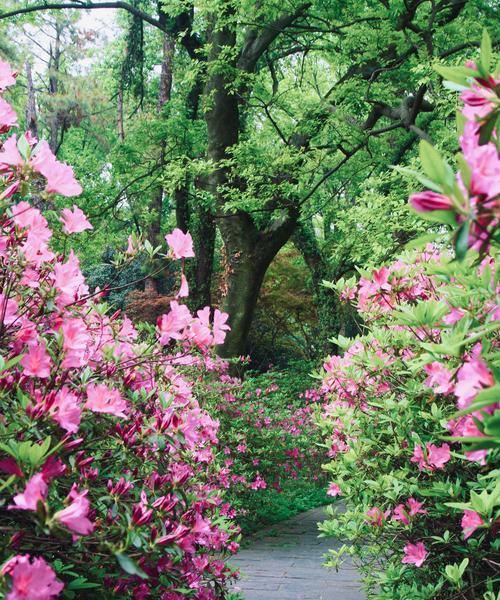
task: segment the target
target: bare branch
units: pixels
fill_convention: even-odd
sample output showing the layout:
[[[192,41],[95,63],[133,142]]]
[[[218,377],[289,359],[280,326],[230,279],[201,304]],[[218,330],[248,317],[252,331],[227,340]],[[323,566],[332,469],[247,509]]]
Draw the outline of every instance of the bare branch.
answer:
[[[8,19],[15,16],[37,12],[49,10],[76,9],[81,10],[104,9],[121,9],[126,11],[135,16],[140,18],[156,28],[164,30],[159,21],[143,11],[128,3],[120,0],[95,3],[90,1],[83,3],[76,0],[72,2],[58,2],[39,4],[32,6],[20,8],[5,12],[0,13],[0,20]]]

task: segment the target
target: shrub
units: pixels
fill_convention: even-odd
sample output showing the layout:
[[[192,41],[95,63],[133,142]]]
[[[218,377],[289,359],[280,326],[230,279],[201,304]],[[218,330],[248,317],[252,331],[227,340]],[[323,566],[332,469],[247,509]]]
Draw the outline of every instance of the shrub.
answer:
[[[500,490],[496,466],[500,445],[498,334],[498,276],[495,272],[500,167],[493,128],[500,104],[497,80],[487,72],[491,47],[487,35],[483,39],[481,64],[442,72],[462,89],[464,103],[459,174],[457,178],[435,149],[424,143],[421,152],[425,175],[418,176],[432,190],[411,196],[412,206],[431,220],[452,225],[456,258],[438,246],[430,246],[420,253],[406,253],[398,262],[362,276],[358,283],[339,283],[342,298],[354,301],[366,327],[363,335],[354,340],[338,339],[345,354],[328,358],[324,366],[322,392],[326,395],[320,423],[331,447],[331,462],[324,466],[332,478],[332,489],[345,498],[348,509],[344,515],[331,510],[331,518],[320,527],[324,534],[338,535],[350,544],[330,553],[328,565],[336,565],[347,552],[356,556],[371,596],[389,600],[441,598],[495,598]]]
[[[317,428],[313,422],[314,408],[320,397],[316,392],[307,389],[308,381],[307,370],[310,363],[297,363],[292,371],[270,371],[264,374],[248,373],[244,382],[226,377],[213,383],[211,396],[207,400],[220,421],[220,461],[226,473],[225,484],[238,521],[244,532],[252,531],[267,524],[275,523],[301,511],[326,502],[325,479],[318,467],[326,457]]]
[[[39,143],[28,135],[8,137],[0,152],[0,169],[4,190],[0,197],[0,473],[0,555],[4,562],[0,570],[0,590],[7,599],[69,597],[152,597],[172,600],[188,597],[206,600],[221,597],[231,572],[224,562],[225,556],[237,549],[236,530],[227,517],[230,507],[223,501],[215,455],[218,425],[201,407],[192,391],[194,374],[212,371],[217,367],[209,349],[224,339],[226,317],[217,311],[211,325],[208,307],[194,316],[175,299],[150,336],[140,336],[128,318],[109,313],[98,292],[90,295],[75,254],[55,254],[48,245],[53,232],[39,210],[20,198],[27,197],[34,178],[45,183],[44,199],[54,193],[75,196],[81,191],[70,167],[56,161],[45,142]],[[93,227],[76,206],[60,213],[64,234],[71,235]],[[177,230],[167,240],[176,259],[192,257],[191,237]],[[6,133],[17,120],[2,100],[0,130]],[[7,64],[0,62],[0,91],[15,81]],[[179,295],[186,295],[184,280]]]

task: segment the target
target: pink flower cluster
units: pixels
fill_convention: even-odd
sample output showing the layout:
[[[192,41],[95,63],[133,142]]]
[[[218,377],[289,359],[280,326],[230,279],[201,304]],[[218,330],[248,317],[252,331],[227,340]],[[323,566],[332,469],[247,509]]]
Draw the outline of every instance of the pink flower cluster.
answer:
[[[85,565],[78,575],[97,579],[96,597],[109,592],[121,597],[177,599],[180,587],[190,589],[197,600],[214,600],[234,573],[223,560],[239,546],[233,539],[239,530],[231,523],[231,509],[222,499],[220,470],[215,458],[219,423],[201,408],[193,390],[203,373],[223,371],[224,364],[212,356],[212,346],[222,342],[228,328],[226,315],[217,310],[211,319],[207,308],[193,318],[186,307],[174,301],[169,313],[161,317],[155,340],[141,336],[128,319],[110,311],[86,285],[76,254],[58,255],[49,247],[52,233],[41,211],[16,195],[29,192],[29,182],[41,174],[46,180],[45,192],[74,196],[82,191],[70,167],[56,161],[45,142],[9,136],[0,152],[0,185],[5,188],[0,207],[0,423],[3,444],[0,453],[0,472],[7,475],[0,493],[0,500],[6,508],[0,517],[0,545],[4,563],[0,573],[0,590],[10,600],[58,597],[71,574],[57,579],[49,563],[57,557],[71,565],[71,573]],[[78,206],[61,211],[62,230],[70,236],[93,227]],[[192,256],[192,237],[182,232],[170,240],[176,257]],[[0,60],[0,92],[15,82],[14,72]],[[16,121],[0,103],[0,128],[5,134]]]
[[[456,178],[458,192],[446,194],[428,190],[414,194],[410,198],[410,203],[415,210],[422,213],[437,211],[446,211],[453,215],[458,225],[469,220],[468,243],[469,247],[482,251],[486,250],[491,236],[498,226],[500,217],[500,159],[497,151],[495,137],[485,144],[480,144],[480,128],[488,116],[498,110],[498,98],[495,91],[500,82],[492,77],[486,79],[478,74],[472,87],[464,91],[460,96],[464,104],[462,113],[466,121],[460,141],[462,152],[467,168],[467,173],[460,172]],[[470,66],[477,72],[477,67],[472,62]]]

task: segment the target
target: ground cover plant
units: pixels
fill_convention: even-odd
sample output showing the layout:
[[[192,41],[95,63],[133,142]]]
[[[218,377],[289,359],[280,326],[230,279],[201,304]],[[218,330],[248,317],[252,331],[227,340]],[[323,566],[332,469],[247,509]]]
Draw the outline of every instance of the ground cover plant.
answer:
[[[326,477],[318,468],[326,456],[318,428],[313,419],[315,407],[322,398],[315,390],[308,389],[313,380],[309,376],[310,363],[297,363],[294,370],[279,371],[271,370],[265,373],[250,373],[243,382],[226,376],[213,384],[213,396],[209,399],[210,414],[216,414],[220,423],[219,436],[219,459],[227,473],[226,485],[230,502],[235,512],[235,518],[245,534],[286,519],[302,511],[328,502],[329,498],[325,492]]]
[[[357,557],[370,597],[388,599],[472,598],[495,599],[498,588],[500,490],[498,462],[500,448],[499,373],[498,242],[500,163],[498,156],[499,79],[492,72],[491,41],[484,33],[480,60],[464,67],[439,69],[451,88],[460,90],[462,104],[458,119],[460,150],[457,175],[430,144],[421,143],[422,174],[417,177],[429,190],[412,195],[409,202],[423,217],[443,225],[430,246],[403,254],[399,260],[349,282],[339,282],[337,288],[344,300],[354,303],[364,324],[363,334],[353,340],[338,338],[343,354],[329,357],[324,365],[321,390],[326,399],[320,419],[333,460],[324,466],[331,478],[331,490],[348,503],[346,514],[331,513],[320,531],[346,539],[346,545],[330,555],[326,563],[335,567],[346,553]],[[450,227],[453,233],[453,250],[447,242]]]
[[[193,372],[214,371],[217,362],[209,349],[224,339],[227,316],[217,311],[212,324],[208,322],[208,308],[193,316],[180,299],[188,294],[183,272],[180,290],[152,333],[141,335],[126,317],[110,313],[98,290],[90,294],[74,252],[54,253],[49,246],[54,233],[40,210],[23,199],[36,192],[40,202],[48,202],[55,193],[71,198],[82,192],[70,166],[56,160],[45,141],[39,142],[28,133],[17,135],[10,130],[18,123],[16,114],[4,99],[0,99],[0,131],[6,134],[0,153],[2,182],[0,226],[0,408],[0,551],[1,555],[0,588],[7,600],[97,597],[161,598],[167,600],[189,597],[205,599],[220,597],[232,572],[223,559],[237,549],[237,529],[227,517],[229,506],[223,501],[215,453],[218,423],[201,407],[193,393]],[[58,235],[71,236],[93,228],[83,212],[76,206],[58,213]],[[167,237],[171,259],[183,261],[193,256],[191,237],[177,229]],[[0,61],[0,91],[15,84],[15,76],[8,64]],[[132,257],[139,248],[131,237],[127,253]]]

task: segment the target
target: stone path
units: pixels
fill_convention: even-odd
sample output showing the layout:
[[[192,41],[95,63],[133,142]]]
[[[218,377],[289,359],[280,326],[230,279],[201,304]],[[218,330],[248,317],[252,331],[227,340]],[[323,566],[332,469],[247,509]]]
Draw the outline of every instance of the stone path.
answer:
[[[345,562],[338,574],[335,570],[322,567],[323,557],[329,549],[342,545],[331,538],[319,538],[316,524],[325,519],[323,508],[317,508],[301,514],[283,523],[276,525],[254,537],[248,548],[241,550],[231,563],[241,570],[242,575],[235,589],[239,589],[246,600],[364,600],[365,596],[361,589],[357,572],[351,562]]]

